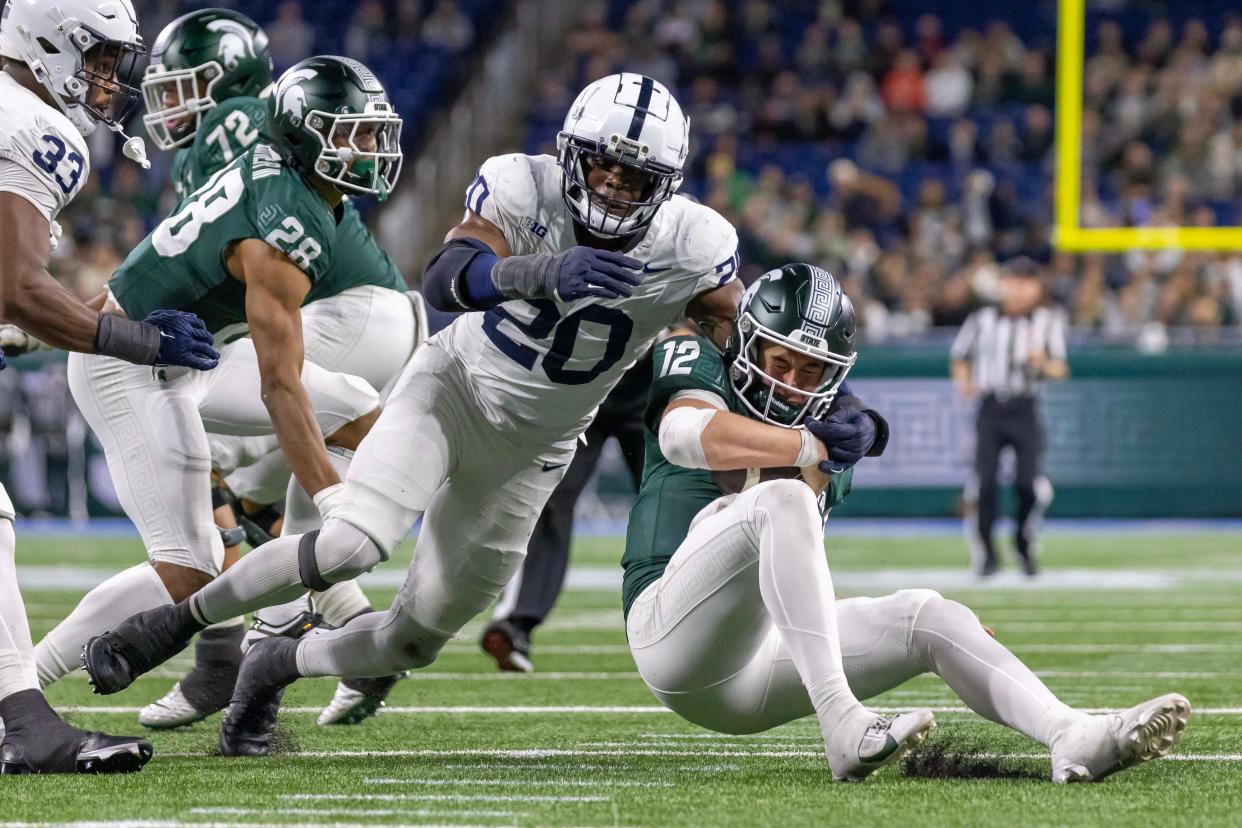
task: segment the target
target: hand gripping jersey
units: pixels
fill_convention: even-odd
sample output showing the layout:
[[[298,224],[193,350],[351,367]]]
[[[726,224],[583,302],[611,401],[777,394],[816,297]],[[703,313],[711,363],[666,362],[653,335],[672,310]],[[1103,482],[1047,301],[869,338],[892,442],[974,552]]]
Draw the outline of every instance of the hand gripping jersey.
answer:
[[[683,320],[689,300],[737,277],[737,236],[732,226],[715,211],[676,195],[660,208],[641,242],[626,254],[644,263],[641,283],[630,298],[608,300],[584,299],[569,303],[554,299],[509,301],[487,312],[463,315],[440,338],[457,352],[470,370],[479,399],[497,428],[533,428],[570,437],[584,429],[601,400],[663,328]],[[501,229],[514,255],[561,252],[578,244],[561,195],[561,171],[554,157],[513,154],[489,158],[466,193],[466,206]]]
[[[735,394],[721,352],[706,338],[687,335],[670,337],[655,348],[654,374],[646,417],[644,472],[639,494],[629,518],[625,551],[623,557],[623,606],[625,613],[647,585],[661,577],[672,555],[686,537],[694,517],[715,499],[738,492],[768,478],[793,476],[798,470],[744,470],[725,472],[686,468],[669,463],[659,448],[658,425],[665,408],[678,393],[689,391],[707,392],[724,401],[730,412],[749,417],[751,412]],[[853,468],[834,475],[819,500],[823,514],[847,497],[852,485]]]
[[[0,158],[12,164],[0,164],[0,191],[11,192],[27,200],[51,221],[73,198],[87,179],[89,172],[89,156],[85,142],[80,133],[59,109],[48,105],[6,73],[0,72]]]
[[[174,188],[180,200],[194,192],[219,171],[261,141],[271,143],[268,128],[268,101],[255,97],[235,97],[224,101],[206,113],[191,145],[178,151],[174,159],[173,172]],[[403,277],[386,252],[379,247],[356,208],[346,199],[332,246],[334,253],[326,273],[314,283],[306,302],[333,296],[351,288],[372,285],[403,292],[408,289]]]
[[[318,193],[266,143],[262,142],[224,168],[187,199],[129,254],[108,283],[115,298],[130,319],[141,319],[159,307],[197,313],[213,333],[245,322],[245,284],[227,273],[223,260],[230,243],[246,239],[261,239],[284,253],[315,285],[329,271],[337,229],[333,211]]]

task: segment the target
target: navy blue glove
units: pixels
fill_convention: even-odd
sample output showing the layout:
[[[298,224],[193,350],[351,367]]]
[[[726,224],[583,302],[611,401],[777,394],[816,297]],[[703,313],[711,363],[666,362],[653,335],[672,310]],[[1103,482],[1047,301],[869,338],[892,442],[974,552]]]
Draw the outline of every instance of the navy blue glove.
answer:
[[[824,444],[829,454],[829,459],[819,462],[819,469],[826,473],[836,473],[856,464],[872,448],[877,436],[877,427],[874,419],[863,410],[838,410],[822,419],[807,418],[804,426]]]
[[[555,291],[562,301],[568,302],[587,297],[610,299],[632,296],[634,287],[640,283],[641,277],[636,271],[640,271],[643,266],[641,262],[623,254],[589,247],[577,246],[555,256]]]
[[[5,357],[2,351],[0,351],[0,370],[3,370],[7,366],[7,362]]]
[[[155,364],[165,366],[183,366],[201,370],[208,370],[217,366],[220,356],[213,346],[213,339],[202,320],[194,314],[175,310],[155,310],[142,320],[158,328],[161,336],[158,354]]]

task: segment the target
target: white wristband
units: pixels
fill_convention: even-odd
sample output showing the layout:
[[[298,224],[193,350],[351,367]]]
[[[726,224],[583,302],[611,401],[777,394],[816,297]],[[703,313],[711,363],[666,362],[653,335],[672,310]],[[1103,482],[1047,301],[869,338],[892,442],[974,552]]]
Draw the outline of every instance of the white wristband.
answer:
[[[343,497],[344,487],[342,483],[336,483],[322,489],[312,496],[313,503],[318,510],[322,518],[326,519],[334,508],[339,505]]]
[[[817,464],[821,458],[822,445],[819,440],[804,427],[799,429],[801,441],[801,447],[793,465],[798,468],[802,468]]]

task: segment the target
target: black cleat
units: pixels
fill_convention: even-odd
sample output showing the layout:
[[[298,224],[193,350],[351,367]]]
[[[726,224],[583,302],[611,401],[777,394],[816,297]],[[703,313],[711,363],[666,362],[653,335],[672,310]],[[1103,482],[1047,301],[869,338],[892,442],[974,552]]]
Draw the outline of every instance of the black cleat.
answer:
[[[186,603],[160,607],[131,616],[113,630],[90,639],[83,648],[82,662],[96,694],[107,695],[126,689],[135,679],[163,663],[187,647],[194,634],[205,628],[193,618]]]
[[[46,734],[34,734],[33,738],[20,739],[12,734],[8,735],[0,746],[0,775],[14,775],[52,773],[104,774],[137,772],[153,757],[153,746],[145,739],[134,737],[116,737],[98,732],[82,731],[64,724],[64,732],[51,739],[46,738]]]
[[[495,659],[500,670],[505,671],[529,673],[533,672],[533,665],[530,659],[530,651],[531,647],[529,634],[518,627],[510,621],[506,619],[493,622],[485,629],[480,644],[483,650]]]
[[[232,700],[221,726],[219,739],[220,753],[224,756],[264,756],[270,753],[279,709],[285,688],[299,677],[296,668],[297,640],[276,636],[257,641],[247,652],[237,679]]]

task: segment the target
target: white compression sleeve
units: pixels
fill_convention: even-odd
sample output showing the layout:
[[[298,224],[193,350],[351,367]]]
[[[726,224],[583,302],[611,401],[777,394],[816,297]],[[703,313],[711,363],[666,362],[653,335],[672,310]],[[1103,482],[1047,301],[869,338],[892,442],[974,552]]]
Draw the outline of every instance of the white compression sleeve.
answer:
[[[12,520],[4,516],[0,521],[0,700],[18,691],[38,689],[32,645],[25,609],[18,586],[15,564],[15,536]]]
[[[44,637],[34,649],[39,681],[45,687],[79,667],[82,648],[90,638],[113,628],[133,614],[173,603],[171,596],[153,566],[145,562],[118,573],[90,591],[67,617]]]
[[[665,413],[660,422],[658,433],[660,450],[671,463],[687,468],[706,469],[710,467],[702,444],[702,435],[708,424],[716,416],[717,410],[686,407],[679,407]]]

